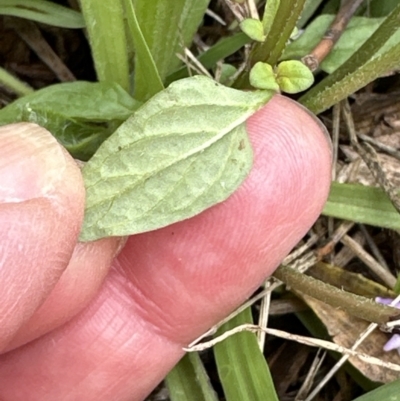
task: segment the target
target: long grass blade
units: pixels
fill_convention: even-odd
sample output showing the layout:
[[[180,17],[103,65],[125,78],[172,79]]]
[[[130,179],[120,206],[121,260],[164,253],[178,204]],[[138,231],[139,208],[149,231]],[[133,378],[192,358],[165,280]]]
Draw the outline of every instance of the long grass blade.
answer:
[[[218,401],[218,398],[214,390],[211,385],[210,381],[198,353],[195,352],[186,354],[168,375],[166,379],[166,383],[169,390],[171,401]]]
[[[393,206],[386,194],[379,188],[365,186],[354,184],[345,184],[333,183],[331,189],[328,200],[323,210],[323,214],[329,216],[385,228],[400,230],[400,215]]]
[[[259,400],[278,401],[271,375],[266,361],[258,345],[256,335],[248,332],[242,332],[228,338],[224,341],[215,345],[214,350],[219,375],[227,401],[252,401]],[[218,335],[237,326],[247,323],[252,323],[251,310],[248,308],[225,324],[221,328],[217,334]]]

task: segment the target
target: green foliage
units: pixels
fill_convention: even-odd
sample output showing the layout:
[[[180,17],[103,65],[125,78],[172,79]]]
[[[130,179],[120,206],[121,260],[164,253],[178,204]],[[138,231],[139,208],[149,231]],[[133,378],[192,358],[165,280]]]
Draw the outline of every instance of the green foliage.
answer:
[[[292,94],[297,93],[303,91],[307,89],[312,85],[314,81],[314,77],[312,73],[309,68],[299,61],[293,60],[280,62],[275,70],[276,80],[278,84],[282,91],[288,93]]]
[[[237,71],[237,68],[230,64],[222,64],[220,73],[219,82],[224,85],[229,86],[230,86],[232,78]]]
[[[61,6],[50,1],[42,0],[2,0],[0,6],[0,15],[8,15],[16,17],[24,18],[46,24],[63,28],[77,29],[85,27],[84,19],[80,13],[71,9]]]
[[[241,332],[230,337],[214,346],[214,351],[219,375],[223,388],[226,401],[252,401],[259,400],[278,401],[271,375],[265,359],[258,345],[256,337],[254,333],[246,332]],[[227,331],[243,324],[252,323],[251,310],[248,308],[223,325],[217,333],[219,335]]]
[[[362,9],[366,15],[377,18],[380,17],[386,16],[395,9],[395,7],[399,4],[398,0],[369,0],[364,6]]]
[[[128,25],[130,29],[135,47],[135,76],[134,80],[135,84],[134,94],[136,99],[143,101],[156,94],[164,88],[155,63],[150,50],[144,37],[137,18],[135,10],[132,4],[131,0],[124,0],[127,17]]]
[[[133,0],[139,25],[155,62],[158,72],[162,80],[176,69],[180,63],[175,54],[183,52],[183,46],[189,46],[209,4],[209,0],[176,0],[172,1],[168,0]]]
[[[246,18],[240,23],[240,27],[243,32],[249,37],[253,40],[260,42],[262,42],[265,40],[266,36],[264,33],[262,22],[260,20],[252,18]]]
[[[313,15],[323,1],[324,0],[306,0],[305,4],[300,17],[297,23],[297,27],[302,29],[307,22]]]
[[[92,83],[79,81],[75,82],[58,84],[44,88],[17,100],[0,110],[0,125],[23,121],[36,123],[48,129],[67,149],[75,157],[82,160],[88,160],[94,153],[103,140],[112,133],[112,128],[128,118],[140,104],[136,101],[117,84],[113,83]]]
[[[100,81],[115,82],[127,91],[131,91],[129,64],[129,54],[130,50],[127,41],[122,0],[80,0],[81,9],[85,20],[87,33],[98,80]]]
[[[189,353],[182,358],[182,359],[168,375],[166,378],[166,384],[169,390],[169,394],[171,401],[218,401],[218,398],[210,383],[206,372],[198,353]]]
[[[308,91],[300,100],[304,105],[317,114],[325,110],[355,92],[375,79],[397,67],[400,54],[400,42],[394,45],[380,55],[375,55],[398,33],[400,14],[400,4],[398,4],[369,39],[337,70]]]
[[[260,62],[256,63],[252,69],[251,68],[249,79],[252,86],[259,89],[267,89],[277,92],[281,91],[293,94],[305,90],[311,86],[314,81],[314,77],[309,68],[299,61],[293,60],[281,62],[274,70],[269,64]]]
[[[276,80],[275,73],[272,66],[265,63],[259,62],[254,65],[255,66],[251,69],[249,78],[251,85],[256,88],[261,89],[271,90],[275,92],[279,92],[280,88]]]
[[[236,52],[251,41],[249,37],[241,32],[231,36],[225,37],[221,39],[213,46],[198,57],[199,62],[206,68],[209,69],[214,67],[218,61],[226,58]],[[189,75],[187,66],[183,66],[168,76],[166,80],[166,85],[179,79],[185,78]]]
[[[271,29],[276,18],[278,13],[281,0],[270,0],[266,3],[262,20],[263,29],[264,36],[268,36],[271,31]]]
[[[321,69],[329,73],[333,72],[352,56],[367,40],[377,29],[383,22],[385,18],[376,18],[354,17],[350,22],[347,28],[331,52],[321,64]],[[310,52],[316,46],[335,17],[331,15],[323,15],[313,20],[301,37],[287,46],[282,57],[284,59],[292,59],[299,58]],[[390,38],[385,45],[381,47],[374,57],[379,56],[392,47],[400,42],[400,30]]]
[[[0,83],[11,91],[17,94],[22,96],[27,95],[33,93],[34,90],[28,85],[17,78],[11,74],[5,69],[0,67]]]
[[[122,125],[99,149],[83,170],[87,193],[85,217],[80,239],[86,241],[108,236],[127,235],[156,229],[190,217],[213,205],[226,199],[240,184],[246,176],[252,164],[252,153],[244,125],[247,118],[270,99],[272,92],[243,92],[224,87],[205,77],[197,76],[175,82],[150,100]]]
[[[104,140],[108,138],[83,170],[87,193],[87,206],[81,240],[92,240],[106,236],[125,235],[155,229],[192,216],[225,199],[240,185],[251,168],[252,153],[243,122],[270,99],[272,91],[282,90],[291,93],[307,89],[314,79],[309,70],[297,61],[278,61],[304,57],[317,43],[334,17],[325,14],[314,18],[301,37],[285,49],[297,24],[300,28],[310,19],[322,0],[268,0],[262,21],[247,19],[240,24],[244,32],[223,38],[197,58],[209,70],[215,69],[215,65],[254,39],[247,66],[254,66],[250,73],[246,69],[233,86],[247,89],[249,84],[269,91],[243,92],[224,87],[202,76],[174,82],[189,75],[188,70],[175,55],[190,46],[210,0],[80,0],[82,14],[45,0],[3,0],[0,6],[0,14],[12,15],[62,27],[77,28],[86,27],[99,83],[79,82],[55,85],[25,96],[0,111],[0,124],[21,121],[35,122],[49,129],[76,158],[88,160]],[[369,10],[352,19],[343,36],[320,67],[329,75],[305,94],[300,101],[314,112],[320,113],[388,71],[398,67],[400,57],[399,0],[371,0]],[[242,333],[216,346],[216,359],[227,400],[277,399],[267,365],[252,334]],[[380,189],[334,183],[324,211],[327,215],[400,230],[400,217]],[[168,379],[173,400],[214,400],[197,354],[185,358]],[[399,384],[395,382],[356,400],[395,399]],[[30,91],[3,73],[0,79],[23,95]],[[236,66],[225,64],[220,78],[223,83],[233,74]],[[247,312],[226,325],[226,329],[249,320]],[[339,0],[325,2],[328,12],[337,11]],[[142,106],[130,94],[140,101],[148,101]]]
[[[400,215],[393,206],[385,193],[381,189],[354,184],[345,184],[333,183],[330,192],[329,198],[323,210],[323,214],[333,217],[385,228],[400,230]]]
[[[400,293],[400,274],[397,274],[396,283],[393,289],[393,290],[398,296]]]
[[[384,385],[376,389],[353,400],[354,401],[378,401],[376,400],[383,401],[400,401],[400,379],[395,381]]]
[[[293,0],[289,1],[281,1],[278,8],[275,12],[276,17],[270,27],[269,34],[264,42],[255,46],[251,57],[253,65],[260,60],[274,66],[278,61],[281,56],[284,49],[296,25],[296,23],[303,9],[305,0]]]

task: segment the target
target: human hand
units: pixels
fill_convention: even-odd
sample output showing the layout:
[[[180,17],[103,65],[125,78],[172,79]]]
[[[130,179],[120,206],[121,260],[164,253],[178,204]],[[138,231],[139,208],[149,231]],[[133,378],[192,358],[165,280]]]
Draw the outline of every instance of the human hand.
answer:
[[[331,154],[320,125],[309,114],[288,98],[275,96],[267,105],[248,120],[247,125],[254,150],[254,166],[248,178],[229,199],[192,218],[155,231],[129,237],[126,243],[121,238],[109,238],[90,243],[76,243],[83,217],[84,199],[83,182],[76,164],[47,132],[36,126],[20,124],[0,128],[0,234],[1,238],[0,267],[0,352],[0,400],[5,401],[77,401],[122,401],[143,400],[183,355],[182,348],[234,309],[255,290],[306,232],[319,215],[329,191]]]

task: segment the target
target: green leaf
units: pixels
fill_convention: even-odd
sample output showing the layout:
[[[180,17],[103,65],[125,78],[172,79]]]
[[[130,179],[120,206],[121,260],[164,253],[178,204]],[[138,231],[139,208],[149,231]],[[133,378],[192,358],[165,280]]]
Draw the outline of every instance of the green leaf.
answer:
[[[20,96],[27,95],[31,93],[35,90],[28,85],[24,82],[21,81],[16,77],[3,68],[0,67],[0,84],[1,84],[6,87],[9,91],[13,92]]]
[[[265,62],[271,65],[276,65],[296,25],[296,23],[303,9],[306,0],[293,0],[289,1],[285,0],[280,2],[278,10],[276,12],[276,16],[270,29],[269,34],[265,42],[261,44],[257,44],[251,57],[251,61],[254,63],[261,61]]]
[[[129,50],[125,30],[125,20],[122,0],[80,0],[81,9],[86,23],[88,37],[98,79],[100,81],[117,82],[125,91],[130,91]]]
[[[224,87],[204,76],[195,76],[174,83],[151,99],[118,129],[100,148],[83,170],[87,193],[86,212],[80,240],[86,241],[108,236],[128,235],[156,229],[193,216],[213,205],[226,199],[241,183],[251,168],[252,153],[245,129],[245,120],[270,99],[272,92],[244,92]]]
[[[338,68],[356,52],[377,29],[383,22],[384,18],[353,17],[345,31],[330,53],[321,64],[321,69],[330,74]],[[315,19],[307,28],[301,37],[287,46],[281,59],[291,59],[303,57],[313,49],[318,43],[333,20],[334,16],[328,15],[324,15]],[[400,42],[400,30],[379,51],[376,56],[386,51],[394,45]]]
[[[251,70],[250,73],[249,79],[252,86],[259,89],[264,89],[271,90],[275,92],[279,92],[280,88],[278,83],[277,83],[274,71],[271,65],[261,62],[257,62]]]
[[[221,67],[221,71],[219,79],[219,82],[224,85],[229,86],[232,82],[232,77],[236,74],[237,70],[238,69],[234,66],[230,64],[222,64]]]
[[[62,83],[49,86],[17,100],[0,110],[0,124],[4,124],[18,121],[33,121],[38,109],[46,112],[50,112],[64,116],[73,119],[93,120],[100,122],[115,120],[126,120],[140,104],[136,101],[125,91],[118,84],[109,82],[96,83],[81,81]],[[28,120],[23,120],[22,116],[28,117]]]
[[[280,4],[280,0],[270,0],[266,3],[262,20],[263,29],[263,33],[267,36],[270,32],[272,26],[276,17]]]
[[[241,32],[229,37],[225,37],[220,40],[214,45],[209,49],[203,53],[198,57],[199,62],[207,69],[213,68],[218,61],[228,57],[240,49],[246,44],[250,43],[251,39],[246,35]],[[172,82],[186,77],[189,75],[187,66],[183,66],[173,73],[167,77],[166,82],[166,86]]]
[[[378,401],[376,400],[383,401],[400,401],[400,380],[396,380],[396,381],[386,384],[359,397],[358,397],[352,401]]]
[[[201,360],[197,352],[187,353],[168,375],[166,378],[166,383],[168,388],[171,401],[218,401],[218,398],[210,383],[208,376]]]
[[[320,5],[323,1],[324,0],[306,0],[300,19],[298,21],[297,26],[299,29],[304,27],[304,26],[316,11]]]
[[[389,71],[398,67],[400,56],[400,43],[382,55],[376,58],[367,63],[358,69],[346,75],[342,79],[335,82],[331,85],[325,84],[324,80],[320,82],[320,87],[315,86],[302,97],[298,101],[311,110],[314,114],[318,114],[327,109],[381,76]],[[326,78],[333,77],[333,74]],[[339,69],[336,71],[339,73]]]
[[[49,1],[41,0],[2,0],[0,6],[0,15],[8,15],[23,18],[42,23],[63,28],[77,29],[85,27],[85,23],[81,14],[74,10],[62,6]]]
[[[385,228],[400,230],[400,215],[393,206],[386,194],[379,188],[365,186],[354,184],[341,184],[334,182],[332,185],[328,200],[323,211],[324,215]]]
[[[255,333],[241,332],[230,337],[214,346],[214,351],[217,367],[224,392],[226,401],[253,401],[257,400],[278,401],[271,375],[266,361],[257,343]],[[222,326],[217,335],[221,334],[240,325],[252,322],[251,310],[248,308]]]
[[[251,52],[249,62],[251,66],[260,61],[275,66],[277,63],[292,34],[298,19],[303,9],[304,4],[306,0],[289,0],[279,2],[279,7],[276,11],[276,15],[265,41],[255,44]],[[249,88],[249,72],[247,68],[246,70],[242,72],[233,84],[234,87],[239,88]]]
[[[399,3],[374,33],[363,45],[359,50],[355,53],[339,68],[308,91],[299,101],[316,114],[320,113],[379,77],[384,74],[398,67],[400,55],[400,42],[381,54],[381,48],[387,49],[388,44],[395,38],[399,31],[400,5]]]
[[[395,286],[394,286],[393,290],[398,296],[400,293],[400,274],[397,273],[396,282]]]
[[[166,76],[174,71],[181,64],[180,60],[176,57],[176,53],[182,53],[183,46],[190,47],[193,37],[197,30],[204,16],[210,0],[143,0],[132,0],[134,5],[138,21],[147,44],[150,50],[157,67],[161,79],[164,80]]]
[[[264,41],[266,37],[263,30],[263,26],[261,21],[257,19],[251,18],[247,18],[240,22],[240,27],[243,32],[252,39],[259,42],[263,42]]]
[[[115,124],[119,125],[123,121],[127,119],[140,104],[130,97],[117,83],[92,83],[81,81],[67,83],[63,83],[50,86],[18,99],[11,104],[0,110],[0,125],[23,121],[36,123],[48,129],[67,149],[77,159],[86,160],[92,155],[104,139],[110,135]],[[111,122],[111,127],[106,124]]]
[[[314,77],[310,69],[301,62],[294,60],[281,62],[275,69],[276,76],[276,80],[279,85],[280,89],[284,92],[292,94],[297,93],[303,91],[307,89],[312,85],[314,81]]]
[[[153,58],[142,32],[131,0],[124,0],[127,19],[129,28],[133,38],[135,50],[135,67],[134,90],[134,95],[136,99],[142,101],[146,100],[160,91],[164,89],[164,87],[158,72]]]
[[[391,12],[399,3],[398,0],[384,0],[386,1],[378,0],[371,0],[366,4],[364,5],[365,11],[366,12],[368,16],[375,17],[380,17],[385,16]]]

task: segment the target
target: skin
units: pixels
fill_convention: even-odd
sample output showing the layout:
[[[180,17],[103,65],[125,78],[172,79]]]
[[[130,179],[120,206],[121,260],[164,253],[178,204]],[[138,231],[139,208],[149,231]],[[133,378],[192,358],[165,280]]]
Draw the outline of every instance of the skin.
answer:
[[[32,124],[19,124],[1,127],[0,169],[0,287],[2,296],[0,314],[0,400],[5,401],[63,401],[70,400],[123,401],[143,400],[183,355],[182,348],[237,307],[275,270],[279,263],[308,230],[320,213],[328,194],[330,179],[331,149],[321,126],[311,115],[287,98],[277,96],[248,120],[247,127],[254,149],[254,167],[242,186],[227,200],[190,219],[159,230],[122,239],[109,238],[90,243],[77,243],[84,207],[84,189],[80,172],[75,163],[47,131]]]

